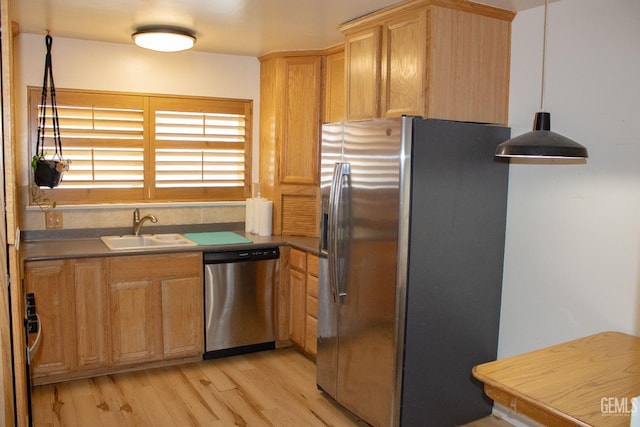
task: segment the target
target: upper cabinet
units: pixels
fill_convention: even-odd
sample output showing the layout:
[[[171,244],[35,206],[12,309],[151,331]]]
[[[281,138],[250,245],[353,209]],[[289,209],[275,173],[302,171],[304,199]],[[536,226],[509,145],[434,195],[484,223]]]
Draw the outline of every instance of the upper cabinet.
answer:
[[[346,118],[353,120],[379,117],[380,97],[381,39],[381,26],[374,26],[347,34],[345,41],[345,58],[346,68],[345,72],[346,96]]]
[[[319,143],[322,114],[323,51],[275,52],[261,57],[260,161],[260,195],[273,201],[273,234],[313,236],[318,236],[317,218],[319,183]]]
[[[513,12],[465,1],[451,0],[414,0],[401,3],[344,24],[339,28],[345,35],[346,119],[351,120],[412,115],[452,120],[504,124],[508,121],[508,101],[511,21],[515,15]]]
[[[345,120],[345,63],[344,44],[340,44],[326,50],[324,73],[324,117],[323,122],[328,123],[341,121]]]

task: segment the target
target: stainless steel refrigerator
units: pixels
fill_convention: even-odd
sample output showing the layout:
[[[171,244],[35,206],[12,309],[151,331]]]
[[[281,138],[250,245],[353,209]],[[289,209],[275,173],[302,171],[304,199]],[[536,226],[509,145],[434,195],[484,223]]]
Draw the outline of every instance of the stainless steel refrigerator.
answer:
[[[402,118],[328,124],[323,125],[321,173],[322,215],[317,364],[317,384],[325,393],[366,422],[375,426],[456,426],[491,413],[491,401],[484,396],[481,384],[473,379],[470,371],[474,365],[496,359],[501,293],[509,163],[494,159],[495,146],[510,137],[508,127],[408,117]]]

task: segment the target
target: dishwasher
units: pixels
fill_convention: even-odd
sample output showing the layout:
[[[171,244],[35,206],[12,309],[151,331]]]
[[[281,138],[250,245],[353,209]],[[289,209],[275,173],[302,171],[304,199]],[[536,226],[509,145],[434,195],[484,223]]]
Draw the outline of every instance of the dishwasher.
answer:
[[[205,326],[205,345],[204,360],[275,348],[276,328],[276,289],[279,271],[279,247],[257,248],[203,253],[204,270]]]

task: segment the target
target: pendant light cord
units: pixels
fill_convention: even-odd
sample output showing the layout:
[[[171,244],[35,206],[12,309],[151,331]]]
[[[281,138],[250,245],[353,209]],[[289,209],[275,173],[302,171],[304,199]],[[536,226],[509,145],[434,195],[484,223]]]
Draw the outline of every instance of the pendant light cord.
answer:
[[[546,51],[547,25],[548,15],[548,0],[545,0],[544,22],[543,35],[542,58],[542,65],[541,88],[540,107],[540,111],[544,111],[544,102],[545,80],[545,73]]]

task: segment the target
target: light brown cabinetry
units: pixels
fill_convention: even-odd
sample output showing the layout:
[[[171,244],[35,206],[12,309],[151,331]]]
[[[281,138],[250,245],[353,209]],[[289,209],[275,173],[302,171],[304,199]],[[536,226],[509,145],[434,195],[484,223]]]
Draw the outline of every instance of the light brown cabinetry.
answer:
[[[31,371],[34,384],[38,384],[111,372],[134,365],[200,356],[204,348],[203,331],[202,266],[200,253],[176,253],[159,255],[142,255],[26,262],[24,273],[26,291],[34,293],[42,331],[40,344],[32,359]]]
[[[201,354],[203,349],[202,265],[200,253],[183,253],[166,255],[145,255],[109,258],[109,283],[112,321],[113,363],[118,364],[128,364]]]
[[[73,285],[73,280],[69,280],[68,275],[69,270],[67,262],[60,260],[54,261],[26,262],[24,276],[26,292],[35,294],[42,335],[37,350],[33,355],[31,367],[31,372],[34,377],[55,375],[70,372],[76,368],[76,323],[74,317],[74,311],[75,301]]]
[[[127,364],[144,362],[159,359],[162,353],[162,343],[159,324],[161,300],[158,286],[154,279],[147,277],[148,272],[138,270],[141,261],[136,257],[127,257],[109,260],[109,302],[111,314],[110,332],[112,339],[112,359],[114,364]]]
[[[326,50],[324,73],[324,117],[323,122],[331,123],[345,120],[345,63],[344,44],[340,44]]]
[[[311,254],[307,254],[306,296],[306,312],[305,341],[304,349],[311,355],[315,356],[317,352],[318,304],[318,287],[319,261],[318,256]]]
[[[381,97],[382,115],[389,117],[407,114],[415,114],[424,111],[425,101],[425,77],[427,49],[427,14],[425,9],[420,11],[385,21],[382,26],[384,51],[384,56],[382,62],[382,90]]]
[[[105,326],[109,324],[108,299],[108,289],[106,285],[104,271],[104,258],[87,258],[67,261],[72,279],[75,301],[74,307],[76,327],[77,365],[78,370],[100,368],[106,366],[108,359],[107,347],[108,343],[107,330]]]
[[[162,330],[164,358],[175,358],[202,354],[204,347],[203,329],[204,325],[203,315],[202,278],[198,276],[184,277],[168,278],[161,281],[162,303]]]
[[[306,312],[306,253],[296,249],[291,249],[290,254],[289,287],[289,303],[290,311],[289,315],[290,329],[289,327],[291,341],[299,347],[304,348],[305,344]]]
[[[317,236],[317,209],[319,174],[319,145],[321,112],[322,66],[323,56],[321,51],[308,52],[281,52],[269,54],[260,58],[261,64],[260,156],[260,187],[261,195],[273,201],[273,234]]]
[[[315,357],[317,350],[317,324],[318,294],[318,256],[296,249],[291,249],[290,254],[289,286],[290,296],[290,313],[289,317],[290,325],[290,340],[310,355]]]
[[[364,119],[378,117],[396,117],[404,114],[452,120],[507,124],[511,22],[514,16],[513,12],[459,0],[409,0],[352,21],[339,27],[345,36],[346,86],[346,119]]]
[[[346,118],[350,120],[367,119],[379,116],[380,90],[380,77],[381,59],[380,55],[381,37],[381,29],[378,25],[347,34],[345,38],[345,48],[346,74],[345,78],[346,90]]]

